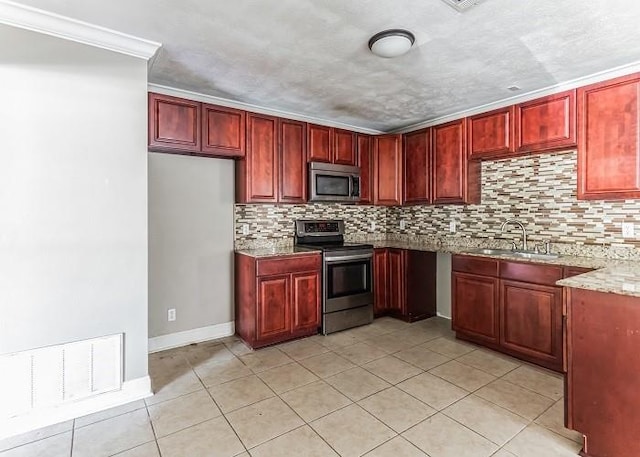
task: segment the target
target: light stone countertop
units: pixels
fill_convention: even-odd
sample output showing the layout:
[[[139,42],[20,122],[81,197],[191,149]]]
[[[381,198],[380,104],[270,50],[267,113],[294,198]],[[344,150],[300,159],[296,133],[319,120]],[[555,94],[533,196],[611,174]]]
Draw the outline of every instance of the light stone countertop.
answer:
[[[288,246],[281,246],[267,247],[255,249],[238,249],[234,252],[256,258],[291,256],[320,253],[320,250],[302,249],[292,245]]]

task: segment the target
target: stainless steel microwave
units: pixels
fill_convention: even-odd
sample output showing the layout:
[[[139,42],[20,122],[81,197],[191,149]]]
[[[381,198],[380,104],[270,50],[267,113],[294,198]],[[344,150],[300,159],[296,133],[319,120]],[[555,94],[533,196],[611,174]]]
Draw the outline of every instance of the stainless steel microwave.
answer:
[[[360,167],[324,163],[318,162],[311,162],[309,165],[309,191],[310,196],[309,201],[314,202],[358,202],[360,199]]]

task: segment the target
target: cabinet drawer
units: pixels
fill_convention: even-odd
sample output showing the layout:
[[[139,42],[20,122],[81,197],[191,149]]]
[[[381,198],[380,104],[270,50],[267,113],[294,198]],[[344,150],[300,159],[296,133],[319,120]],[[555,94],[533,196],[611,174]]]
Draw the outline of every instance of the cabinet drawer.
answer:
[[[509,279],[527,282],[536,284],[555,285],[555,282],[563,278],[563,268],[560,266],[542,265],[538,265],[526,263],[506,262],[500,262],[500,277],[504,279]]]
[[[454,271],[487,276],[498,276],[498,261],[496,260],[478,257],[454,255],[452,261],[452,270]]]
[[[312,255],[294,256],[278,258],[271,258],[257,261],[257,276],[264,276],[305,271],[319,271],[321,267],[321,258],[320,254],[314,254]]]

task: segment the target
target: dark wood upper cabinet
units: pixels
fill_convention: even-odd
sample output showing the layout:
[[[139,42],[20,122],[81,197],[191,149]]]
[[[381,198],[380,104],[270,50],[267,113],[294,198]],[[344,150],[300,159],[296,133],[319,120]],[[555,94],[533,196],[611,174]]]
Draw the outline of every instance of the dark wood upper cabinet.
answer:
[[[279,196],[278,200],[283,203],[305,203],[307,199],[307,171],[306,148],[306,124],[302,122],[293,121],[285,119],[280,119],[278,123],[279,141]]]
[[[459,120],[432,127],[432,199],[434,204],[453,204],[478,203],[480,199],[480,164],[476,161],[469,161],[467,153],[465,119]]]
[[[333,160],[333,128],[314,124],[308,124],[307,127],[308,151],[307,157],[308,161],[326,162],[330,164]]]
[[[278,178],[279,174],[278,159],[278,119],[274,117],[248,113],[247,120],[247,135],[246,140],[247,150],[246,159],[236,162],[236,201],[240,203],[254,202],[275,203],[278,199]]]
[[[536,152],[566,149],[576,146],[576,90],[571,90],[516,105],[517,138],[516,145],[516,152]]]
[[[431,128],[418,131],[403,135],[404,158],[404,196],[403,200],[405,204],[426,204],[431,202],[431,179],[430,167],[431,145]]]
[[[374,138],[374,203],[377,205],[384,205],[393,206],[402,204],[402,164],[401,135],[381,135]]]
[[[635,74],[578,89],[578,121],[580,133],[578,143],[578,199],[623,199],[640,198],[640,121],[638,108],[640,85],[640,74]]]
[[[333,163],[338,164],[354,166],[356,165],[356,134],[350,131],[338,129],[334,129],[334,135],[333,133],[334,143]]]
[[[373,143],[373,139],[371,136],[362,134],[357,134],[357,162],[360,169],[360,204],[373,204],[373,159],[372,155]]]
[[[220,157],[243,157],[245,153],[245,132],[246,112],[242,110],[206,104],[202,104],[202,153]]]
[[[152,93],[148,93],[148,100],[148,146],[151,151],[194,153],[199,152],[201,148],[201,124],[200,120],[201,110],[201,103],[175,97]]]
[[[485,113],[480,114],[467,118],[467,128],[469,153],[470,159],[478,159],[505,156],[515,152],[515,106],[510,106],[504,108]]]

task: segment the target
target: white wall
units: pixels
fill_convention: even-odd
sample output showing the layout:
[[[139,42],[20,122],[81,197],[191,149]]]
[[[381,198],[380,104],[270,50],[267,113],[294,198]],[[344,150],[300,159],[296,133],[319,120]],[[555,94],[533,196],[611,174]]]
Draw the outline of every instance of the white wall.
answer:
[[[227,160],[157,153],[150,153],[149,158],[149,336],[154,337],[233,322],[233,263],[234,161]],[[167,322],[167,311],[170,307],[176,309],[176,322]],[[187,343],[187,340],[175,340],[172,344]],[[212,333],[202,332],[205,337]]]
[[[125,333],[125,380],[147,376],[147,190],[146,101],[147,65],[145,61],[32,32],[0,25],[0,122],[0,354],[117,333]]]

